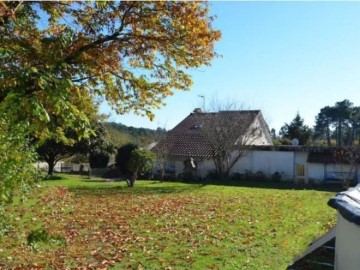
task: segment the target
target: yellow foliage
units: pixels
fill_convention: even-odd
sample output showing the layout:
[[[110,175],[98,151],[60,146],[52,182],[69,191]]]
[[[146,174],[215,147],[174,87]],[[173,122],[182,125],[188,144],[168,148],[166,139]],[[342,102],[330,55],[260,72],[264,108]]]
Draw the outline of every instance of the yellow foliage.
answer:
[[[46,129],[55,123],[48,123],[46,113],[64,129],[68,127],[78,128],[85,133],[89,126],[88,117],[96,111],[94,103],[98,96],[103,96],[118,113],[135,112],[153,119],[152,109],[160,107],[165,97],[173,94],[174,90],[189,90],[192,82],[190,76],[183,70],[209,64],[215,56],[214,43],[220,39],[220,31],[212,29],[213,18],[208,15],[208,4],[204,2],[169,1],[151,2],[144,1],[98,2],[89,1],[63,2],[1,2],[0,9],[0,52],[2,59],[0,66],[0,108],[15,108],[16,117],[30,119],[39,134],[46,133]],[[33,101],[39,105],[29,104],[25,101],[30,97],[34,97]],[[45,12],[49,20],[42,19]],[[45,115],[41,108],[45,108]]]

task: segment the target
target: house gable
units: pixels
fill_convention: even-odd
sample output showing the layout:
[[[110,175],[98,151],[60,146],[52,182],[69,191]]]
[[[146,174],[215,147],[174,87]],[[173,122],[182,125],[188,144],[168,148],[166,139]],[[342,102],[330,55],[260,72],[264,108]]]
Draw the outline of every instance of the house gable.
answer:
[[[248,145],[273,145],[269,129],[260,111],[259,112],[254,120],[249,127],[247,131],[248,135],[252,130],[256,130],[256,133],[252,140],[245,144]]]
[[[260,111],[258,110],[230,111],[221,111],[217,113],[204,113],[196,109],[167,134],[166,138],[155,147],[154,151],[160,151],[165,148],[169,151],[169,156],[176,157],[188,157],[211,158],[211,144],[208,135],[213,136],[222,136],[221,132],[215,134],[222,129],[228,129],[227,136],[228,145],[235,146],[236,144],[243,145],[238,139],[255,127],[259,133],[259,138],[252,140],[244,144],[255,145],[272,145],[270,133]]]

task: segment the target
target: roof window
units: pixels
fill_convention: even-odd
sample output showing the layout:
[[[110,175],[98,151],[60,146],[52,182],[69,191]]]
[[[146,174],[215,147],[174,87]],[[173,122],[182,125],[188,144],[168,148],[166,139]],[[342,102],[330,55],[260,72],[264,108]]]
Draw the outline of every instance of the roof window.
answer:
[[[191,130],[195,130],[203,128],[202,127],[202,125],[194,124],[192,124],[190,128]]]

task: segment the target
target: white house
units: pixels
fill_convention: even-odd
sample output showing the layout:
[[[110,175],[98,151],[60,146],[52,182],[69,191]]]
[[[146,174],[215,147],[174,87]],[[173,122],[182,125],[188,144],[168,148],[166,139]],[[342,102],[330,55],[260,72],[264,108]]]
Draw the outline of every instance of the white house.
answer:
[[[343,149],[334,147],[277,146],[273,146],[268,127],[260,111],[256,110],[236,111],[221,111],[217,113],[203,113],[200,109],[196,109],[167,134],[166,138],[155,146],[152,150],[163,155],[166,160],[166,174],[173,176],[179,175],[185,171],[189,171],[196,177],[203,178],[210,172],[215,170],[215,165],[212,156],[212,148],[206,136],[220,136],[216,132],[217,128],[221,129],[229,127],[231,135],[227,135],[227,145],[235,150],[239,148],[239,139],[245,134],[249,134],[247,143],[242,142],[241,148],[246,147],[246,155],[237,161],[230,171],[230,175],[235,173],[240,174],[261,172],[269,178],[276,173],[280,175],[282,180],[291,181],[298,183],[317,183],[335,181],[339,182],[346,178],[356,181],[360,178],[358,169],[354,167],[344,158],[336,158],[336,153]],[[256,129],[256,133],[250,132]],[[206,128],[213,125],[213,128]]]
[[[268,127],[260,111],[256,110],[226,111],[222,111],[215,113],[203,113],[200,109],[196,109],[168,133],[165,139],[158,143],[152,150],[163,155],[166,151],[167,158],[166,172],[169,174],[177,175],[187,169],[187,162],[193,168],[192,173],[197,177],[204,177],[215,168],[212,154],[213,148],[209,138],[218,138],[224,135],[223,143],[227,145],[226,147],[232,147],[236,148],[240,145],[273,145]]]

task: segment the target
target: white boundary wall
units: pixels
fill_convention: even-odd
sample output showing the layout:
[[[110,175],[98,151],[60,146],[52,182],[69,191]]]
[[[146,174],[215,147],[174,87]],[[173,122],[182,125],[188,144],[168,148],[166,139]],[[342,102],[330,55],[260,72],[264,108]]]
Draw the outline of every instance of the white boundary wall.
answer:
[[[244,174],[248,171],[254,174],[260,171],[270,178],[275,172],[281,173],[282,177],[282,180],[289,181],[296,181],[296,165],[304,166],[305,174],[305,183],[312,182],[319,183],[323,182],[329,173],[333,172],[349,171],[349,165],[314,163],[307,163],[308,156],[308,152],[302,151],[282,151],[270,150],[266,151],[262,150],[249,150],[248,154],[237,162],[231,170],[230,175],[234,173]],[[206,177],[210,171],[214,171],[215,169],[214,163],[212,159],[206,159],[194,158],[197,164],[197,175],[200,177]],[[184,168],[183,160],[187,158],[179,159],[169,161],[175,164],[175,173],[178,174],[183,172]],[[360,179],[360,168],[358,171],[358,179]]]
[[[270,151],[249,151],[248,155],[238,161],[234,166],[231,171],[231,173],[245,173],[247,170],[253,173],[260,171],[264,173],[265,175],[270,176],[276,172],[282,173],[282,179],[288,180],[292,180],[294,177],[294,152]]]

